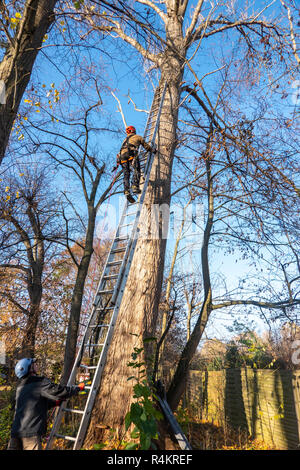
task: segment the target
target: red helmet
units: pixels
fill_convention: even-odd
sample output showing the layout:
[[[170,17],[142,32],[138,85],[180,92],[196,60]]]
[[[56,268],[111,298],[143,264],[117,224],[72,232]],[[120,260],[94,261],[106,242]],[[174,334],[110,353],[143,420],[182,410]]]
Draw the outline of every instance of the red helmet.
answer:
[[[134,126],[128,126],[126,129],[126,133],[129,134],[136,133],[136,130]]]

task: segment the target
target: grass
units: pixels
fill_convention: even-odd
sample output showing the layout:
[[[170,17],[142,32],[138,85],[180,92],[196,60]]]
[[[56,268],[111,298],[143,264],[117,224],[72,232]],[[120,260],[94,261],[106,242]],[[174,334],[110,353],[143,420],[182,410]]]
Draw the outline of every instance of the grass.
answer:
[[[220,426],[207,422],[202,422],[198,423],[189,423],[189,430],[187,436],[194,450],[271,450],[275,450],[275,448],[257,439],[252,438],[246,431],[233,429],[228,426]]]
[[[194,450],[267,450],[276,450],[276,448],[268,444],[263,441],[253,437],[244,429],[236,429],[226,424],[215,423],[199,419],[195,419],[195,415],[190,414],[187,410],[180,409],[176,414],[176,417],[182,429]]]

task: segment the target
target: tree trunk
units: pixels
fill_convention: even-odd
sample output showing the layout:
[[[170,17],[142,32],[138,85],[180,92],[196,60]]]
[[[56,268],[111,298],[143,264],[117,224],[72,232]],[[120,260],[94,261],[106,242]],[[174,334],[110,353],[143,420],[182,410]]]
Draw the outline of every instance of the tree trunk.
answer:
[[[95,227],[96,211],[93,207],[89,207],[89,218],[86,236],[84,252],[79,265],[74,288],[72,298],[68,328],[65,348],[64,367],[61,382],[62,384],[66,384],[70,375],[76,354],[76,350],[79,324],[81,310],[84,290],[85,282],[87,276],[91,258],[93,253],[93,240]]]
[[[23,17],[18,29],[8,45],[7,51],[0,65],[0,80],[5,84],[5,103],[0,105],[0,165],[3,160],[11,131],[22,97],[29,82],[31,74],[37,54],[42,45],[43,39],[54,19],[54,7],[58,0],[27,0],[24,10]]]
[[[210,159],[211,135],[207,141],[206,164],[206,168],[208,191],[207,197],[208,201],[208,214],[203,239],[201,254],[202,273],[204,289],[204,299],[201,311],[192,333],[184,348],[177,366],[175,373],[168,390],[167,395],[167,399],[170,406],[173,411],[178,407],[180,400],[185,388],[190,363],[195,353],[207,323],[210,314],[212,310],[212,297],[210,277],[209,267],[208,252],[210,237],[214,219],[214,201]]]
[[[24,334],[23,336],[20,354],[20,357],[35,357],[35,350],[36,332],[39,319],[40,311],[40,301],[37,305],[32,305],[27,321]]]
[[[42,270],[40,270],[39,273],[34,275],[35,279],[34,283],[30,286],[28,286],[28,290],[30,298],[30,309],[28,313],[27,321],[24,334],[23,336],[20,354],[23,357],[34,357],[35,351],[36,331],[40,316],[40,305],[42,297],[42,291],[43,291],[41,278],[42,274]]]

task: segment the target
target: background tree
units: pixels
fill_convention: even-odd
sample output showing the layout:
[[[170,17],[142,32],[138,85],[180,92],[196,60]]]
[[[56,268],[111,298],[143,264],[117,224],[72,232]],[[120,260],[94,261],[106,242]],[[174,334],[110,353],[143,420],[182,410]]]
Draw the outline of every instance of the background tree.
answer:
[[[18,176],[6,180],[5,197],[2,196],[0,214],[1,226],[1,274],[3,278],[1,295],[2,301],[6,307],[10,305],[11,312],[17,312],[17,319],[6,323],[11,324],[5,334],[9,333],[10,328],[15,329],[17,325],[22,331],[22,339],[19,354],[33,356],[35,351],[36,332],[38,323],[40,319],[44,272],[45,266],[56,253],[52,243],[47,241],[47,236],[51,233],[53,237],[57,236],[61,229],[58,222],[58,205],[49,189],[49,183],[45,169],[37,169],[33,170],[26,170]],[[9,279],[14,281],[8,283]]]
[[[0,77],[1,85],[5,85],[5,102],[0,105],[0,165],[3,159],[13,124],[17,114],[22,97],[30,80],[32,70],[38,53],[42,46],[44,38],[51,25],[55,21],[54,10],[57,0],[29,0],[22,2],[13,1],[11,2],[1,2],[0,9],[0,36],[1,46],[4,52],[0,65]]]

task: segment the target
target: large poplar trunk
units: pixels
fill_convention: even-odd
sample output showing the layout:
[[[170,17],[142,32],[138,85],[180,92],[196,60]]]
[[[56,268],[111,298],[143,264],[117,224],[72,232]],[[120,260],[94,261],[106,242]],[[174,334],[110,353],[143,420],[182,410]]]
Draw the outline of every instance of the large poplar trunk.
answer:
[[[11,131],[22,98],[29,81],[36,57],[42,45],[44,37],[54,19],[53,11],[57,0],[27,0],[25,6],[22,20],[19,27],[7,48],[6,53],[0,65],[0,80],[5,84],[5,103],[0,105],[0,165],[3,160]]]
[[[110,346],[99,392],[95,404],[85,444],[86,448],[100,441],[102,437],[100,425],[108,426],[122,432],[125,416],[133,399],[133,382],[127,380],[135,372],[128,366],[134,347],[141,347],[143,338],[152,336],[156,325],[163,277],[166,244],[167,240],[161,237],[155,239],[144,236],[138,240],[114,332],[113,338]],[[180,94],[180,83],[182,79],[182,64],[179,59],[168,56],[168,60],[162,67],[161,87],[168,76],[168,86],[162,111],[158,136],[158,143],[159,151],[155,158],[152,168],[140,226],[144,234],[151,226],[151,211],[154,205],[170,204],[170,189],[173,158],[176,142],[176,131],[178,115],[178,106]]]

